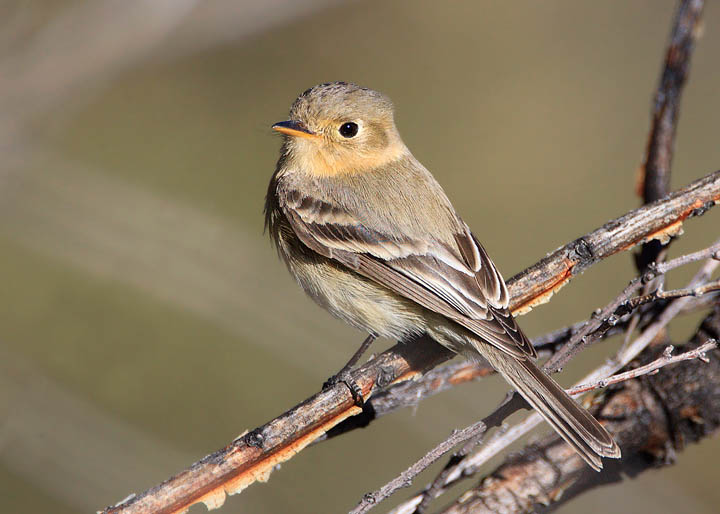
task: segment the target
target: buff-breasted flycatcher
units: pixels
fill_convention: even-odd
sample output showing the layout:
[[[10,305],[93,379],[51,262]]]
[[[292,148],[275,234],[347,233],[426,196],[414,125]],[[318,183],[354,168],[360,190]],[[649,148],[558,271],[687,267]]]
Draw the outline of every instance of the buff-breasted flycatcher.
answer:
[[[291,107],[289,121],[279,122],[272,127],[285,135],[281,155],[270,183],[266,201],[266,222],[269,232],[289,270],[308,295],[335,316],[368,333],[408,342],[425,335],[469,359],[485,358],[596,471],[602,468],[602,457],[619,458],[620,449],[604,427],[534,363],[535,350],[508,310],[509,296],[504,280],[478,240],[459,216],[436,180],[405,146],[394,123],[394,107],[388,98],[380,93],[348,83],[339,82],[317,85],[300,95]]]

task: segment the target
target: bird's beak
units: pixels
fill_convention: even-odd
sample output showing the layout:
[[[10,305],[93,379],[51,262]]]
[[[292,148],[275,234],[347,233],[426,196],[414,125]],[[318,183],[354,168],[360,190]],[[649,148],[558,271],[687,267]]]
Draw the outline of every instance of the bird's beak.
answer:
[[[311,138],[313,139],[319,137],[309,130],[301,121],[290,120],[276,123],[272,127],[272,129],[284,134],[297,137]]]

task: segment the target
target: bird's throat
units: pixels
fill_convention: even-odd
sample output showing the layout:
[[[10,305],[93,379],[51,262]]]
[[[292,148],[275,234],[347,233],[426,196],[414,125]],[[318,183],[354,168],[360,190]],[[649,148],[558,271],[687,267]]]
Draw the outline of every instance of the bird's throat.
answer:
[[[293,157],[299,168],[309,175],[319,177],[331,177],[346,174],[354,174],[366,172],[386,165],[403,157],[408,151],[403,142],[396,142],[381,151],[375,151],[371,153],[355,152],[348,149],[307,148],[303,151],[294,153]]]

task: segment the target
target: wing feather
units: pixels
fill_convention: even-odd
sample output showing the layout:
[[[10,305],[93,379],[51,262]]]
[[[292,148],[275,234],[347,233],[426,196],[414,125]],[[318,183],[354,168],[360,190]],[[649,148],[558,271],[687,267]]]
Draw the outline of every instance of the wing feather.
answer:
[[[280,206],[300,240],[311,249],[324,256],[334,260],[428,309],[452,320],[501,350],[516,357],[536,356],[535,350],[519,328],[507,309],[509,298],[504,281],[482,246],[463,223],[464,233],[455,234],[456,248],[430,238],[422,241],[387,234],[364,225],[359,218],[339,207],[292,190],[285,194]]]

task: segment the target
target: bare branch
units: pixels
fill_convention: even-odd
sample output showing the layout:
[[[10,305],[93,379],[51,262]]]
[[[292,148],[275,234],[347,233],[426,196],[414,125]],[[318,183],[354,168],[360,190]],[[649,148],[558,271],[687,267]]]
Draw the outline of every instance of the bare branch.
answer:
[[[235,494],[257,480],[266,480],[276,465],[287,460],[343,420],[361,412],[354,402],[348,389],[341,383],[310,398],[274,420],[252,431],[161,484],[119,505],[107,508],[106,513],[169,513],[181,511],[198,502],[214,507],[223,504],[226,494]],[[512,310],[525,312],[535,305],[547,301],[557,289],[593,264],[648,240],[656,238],[665,239],[679,230],[686,219],[705,212],[720,199],[720,172],[714,172],[661,201],[639,208],[564,246],[508,281]],[[396,345],[354,372],[352,376],[361,388],[366,399],[378,388],[415,377],[450,358],[453,354],[432,341],[422,340],[410,345]]]
[[[688,74],[694,43],[698,36],[704,0],[681,0],[674,20],[663,68],[655,96],[651,116],[651,124],[643,162],[639,169],[636,191],[646,205],[660,198],[669,192],[672,159],[674,151],[674,144],[682,91]],[[635,254],[636,267],[642,274],[651,264],[661,262],[666,258],[667,248],[655,240],[643,244],[641,250]],[[663,286],[662,276],[643,285],[643,295]],[[625,337],[626,345],[639,323],[639,316],[635,314],[629,322]]]
[[[543,419],[536,413],[532,413],[524,420],[501,434],[495,434],[480,450],[470,457],[455,460],[450,468],[446,467],[443,471],[423,493],[402,504],[392,512],[396,513],[413,512],[417,506],[427,506],[430,491],[435,497],[456,483],[458,479],[469,476],[489,460],[537,426]],[[601,382],[637,357],[672,319],[680,313],[684,305],[692,297],[681,297],[671,302],[657,318],[632,345],[624,346],[614,358],[588,375],[581,383]],[[688,288],[694,288],[707,280],[720,263],[716,260],[709,260],[693,278]],[[680,258],[675,261],[668,262],[666,270],[675,267],[689,259]],[[712,246],[705,255],[714,257],[715,251]],[[693,258],[701,253],[696,251]]]
[[[603,388],[644,375],[655,374],[663,367],[688,360],[698,359],[704,362],[709,362],[705,354],[717,347],[717,342],[713,340],[695,349],[676,356],[672,356],[673,346],[668,346],[662,356],[648,364],[626,372],[617,374],[594,383],[577,386],[567,390],[568,394],[573,396],[593,390]],[[400,513],[414,507],[413,513],[421,514],[428,508],[431,501],[438,496],[442,491],[450,486],[449,478],[459,464],[480,441],[476,440],[468,443],[458,452],[453,455],[449,462],[422,494],[405,503],[400,508]],[[476,434],[468,438],[468,441],[472,437],[478,438]]]
[[[592,319],[577,323],[535,338],[532,342],[538,353],[540,361],[550,357],[579,334],[586,334],[584,344],[588,345],[623,332],[630,322],[628,315],[649,304],[666,304],[668,300],[686,296],[692,297],[693,301],[685,305],[679,314],[708,309],[715,295],[703,296],[720,290],[720,283],[715,281],[690,289],[681,289],[665,292],[657,291],[651,294],[627,299],[627,288],[606,307],[595,311]],[[364,427],[374,420],[398,409],[413,406],[427,398],[466,382],[479,380],[496,372],[489,364],[483,362],[477,363],[463,360],[437,367],[414,380],[395,384],[373,395],[368,401],[362,414],[346,419],[326,435],[333,437],[354,429]],[[652,276],[665,273],[680,266],[705,258],[712,258],[720,244],[720,242],[706,249],[676,258],[659,266],[652,272]],[[640,320],[656,316],[655,309],[640,312]],[[633,280],[631,284],[640,283],[649,277],[648,273]],[[591,331],[585,330],[589,323],[596,323]]]
[[[619,373],[605,379],[598,380],[592,383],[580,385],[567,390],[568,394],[572,395],[576,395],[622,382],[644,375],[653,374],[658,372],[660,368],[680,362],[688,360],[698,359],[707,362],[706,353],[711,350],[717,348],[717,342],[712,340],[693,350],[674,356],[672,354],[674,347],[669,345],[660,357],[654,361],[643,366],[621,373]]]
[[[386,484],[376,491],[365,495],[356,507],[348,514],[363,514],[382,501],[386,499],[400,489],[411,485],[414,478],[458,444],[471,440],[475,441],[473,445],[477,444],[488,429],[502,424],[506,418],[525,405],[525,401],[518,395],[510,394],[497,409],[481,421],[461,430],[455,430],[451,436],[439,444],[397,477]]]
[[[670,192],[670,179],[675,137],[682,93],[689,72],[691,57],[698,34],[704,4],[704,0],[682,0],[679,5],[672,28],[662,72],[655,96],[651,116],[652,120],[644,158],[639,171],[637,189],[645,204],[658,200]],[[636,261],[639,271],[643,271],[650,263],[662,260],[661,251],[662,247],[656,240],[643,245]]]
[[[641,276],[631,281],[629,285],[612,301],[602,309],[596,312],[595,318],[587,322],[585,326],[566,343],[545,365],[545,370],[551,373],[558,371],[575,355],[583,348],[597,341],[605,331],[618,323],[619,317],[633,310],[629,301],[631,296],[645,284],[680,266],[703,259],[712,259],[720,249],[720,240],[711,246],[703,250],[679,257],[668,262],[649,266],[647,271]]]
[[[638,194],[642,196],[645,203],[650,203],[663,197],[669,192],[671,167],[674,150],[674,143],[682,93],[689,71],[692,53],[699,34],[700,21],[704,5],[704,0],[683,0],[679,5],[674,21],[659,83],[654,98],[651,115],[652,121],[638,185]]]
[[[452,435],[427,453],[424,457],[415,463],[397,477],[375,492],[366,494],[356,508],[350,511],[349,514],[363,514],[369,511],[373,506],[387,498],[401,488],[410,486],[414,478],[459,443],[483,433],[487,430],[487,426],[482,420],[464,429],[454,431]]]
[[[621,481],[624,476],[636,476],[639,472],[672,462],[673,452],[691,442],[696,442],[717,432],[720,426],[720,352],[715,348],[707,352],[713,357],[708,364],[699,366],[692,362],[686,362],[662,369],[656,374],[644,376],[642,380],[631,380],[616,386],[605,395],[599,409],[600,415],[622,449],[623,457],[622,461],[609,463],[602,474],[590,473],[571,448],[553,435],[519,455],[509,459],[472,490],[465,493],[462,498],[442,512],[457,514],[463,513],[534,512],[536,504],[541,503],[551,509],[596,486]],[[720,337],[720,305],[703,322],[690,346],[696,346],[712,337]],[[644,354],[644,362],[655,360],[662,350],[654,347]],[[408,505],[392,511],[396,514],[409,514],[414,507]]]
[[[632,344],[622,347],[615,357],[586,376],[580,383],[590,382],[600,380],[613,374],[636,358],[656,337],[682,309],[691,298],[683,297],[672,301]],[[483,450],[469,459],[468,465],[477,468],[539,424],[543,419],[534,412],[512,430],[509,430],[491,444],[487,444]],[[704,282],[717,267],[720,262],[716,261],[708,261],[690,282],[689,287],[694,287],[698,284]]]
[[[679,233],[683,221],[691,216],[703,214],[720,199],[717,195],[718,171],[698,181],[684,191],[690,192],[693,188],[697,193],[692,193],[692,201],[688,202],[686,197],[669,216],[661,206],[670,201],[680,200],[685,195],[680,191],[672,194],[665,199],[642,207],[614,220],[595,230],[556,250],[534,265],[508,280],[508,284],[512,298],[511,308],[515,314],[523,313],[538,305],[546,302],[556,292],[575,276],[594,264],[616,253],[627,250],[636,245],[655,239],[665,242],[669,241],[670,237]],[[715,183],[701,185],[701,181],[709,181]]]
[[[624,316],[642,305],[662,299],[672,299],[690,296],[697,296],[720,289],[720,281],[706,284],[697,287],[666,292],[658,292],[640,297],[630,298],[634,293],[651,280],[676,268],[702,259],[715,258],[720,250],[720,241],[703,250],[681,256],[666,263],[651,266],[647,272],[634,280],[611,302],[603,309],[596,310],[596,316],[584,324],[570,339],[545,367],[547,372],[556,372],[584,347],[602,338],[609,328],[617,324],[621,308]],[[422,513],[441,488],[451,471],[472,449],[491,425],[487,419],[493,419],[497,425],[521,406],[508,410],[505,402],[486,419],[451,435],[403,472],[375,492],[366,494],[351,514],[358,514],[366,512],[401,488],[410,486],[415,477],[458,444],[474,439],[472,443],[455,453],[452,460],[425,491],[415,512]],[[438,370],[412,383],[397,384],[392,392],[380,393],[386,401],[392,397],[391,409],[413,403],[450,387],[458,382],[476,379],[495,372],[490,366],[482,364],[461,363]],[[647,366],[646,370],[636,370],[598,380],[590,384],[575,387],[567,392],[575,395],[649,373],[669,364],[696,358],[709,348],[674,357],[666,356]],[[345,420],[337,433],[342,433],[358,426],[353,419]],[[367,417],[359,422],[361,427],[378,416],[373,403],[372,418]],[[501,410],[505,415],[498,419]],[[389,411],[388,406],[384,405],[384,411]]]
[[[671,299],[683,297],[697,297],[711,292],[720,291],[720,280],[718,280],[690,289],[679,289],[668,291],[656,291],[650,294],[636,297],[629,300],[626,306],[628,310],[634,310],[643,305],[663,299]]]

